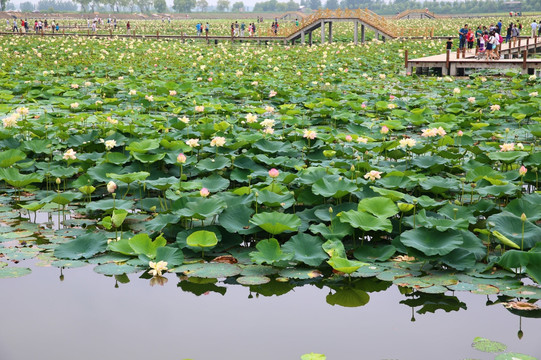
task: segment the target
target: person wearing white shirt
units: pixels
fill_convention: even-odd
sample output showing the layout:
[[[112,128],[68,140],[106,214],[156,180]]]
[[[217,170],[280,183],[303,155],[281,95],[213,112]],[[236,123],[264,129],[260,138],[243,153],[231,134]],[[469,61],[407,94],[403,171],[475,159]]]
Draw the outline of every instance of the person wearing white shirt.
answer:
[[[532,33],[532,37],[535,37],[536,35],[536,33],[538,25],[536,21],[537,20],[533,20],[533,22],[531,24]]]

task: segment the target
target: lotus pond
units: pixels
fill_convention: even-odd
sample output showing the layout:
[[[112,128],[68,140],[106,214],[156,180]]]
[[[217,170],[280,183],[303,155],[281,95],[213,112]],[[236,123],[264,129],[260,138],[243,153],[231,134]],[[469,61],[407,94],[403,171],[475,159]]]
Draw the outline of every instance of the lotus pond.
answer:
[[[307,47],[184,44],[157,40],[3,37],[0,47],[0,119],[0,175],[2,191],[0,198],[0,278],[26,277],[6,280],[6,288],[32,292],[31,279],[54,269],[79,275],[83,285],[104,280],[89,280],[89,269],[121,284],[136,276],[158,286],[177,275],[181,290],[196,294],[221,293],[288,294],[299,284],[306,297],[320,297],[324,288],[327,304],[356,308],[369,302],[368,292],[398,287],[406,304],[456,310],[464,308],[457,296],[504,304],[521,317],[537,318],[541,287],[541,197],[538,192],[540,162],[540,79],[511,72],[500,78],[480,73],[464,78],[412,77],[403,70],[404,50],[420,56],[440,53],[444,45],[437,41],[371,42],[360,47],[346,42]]]

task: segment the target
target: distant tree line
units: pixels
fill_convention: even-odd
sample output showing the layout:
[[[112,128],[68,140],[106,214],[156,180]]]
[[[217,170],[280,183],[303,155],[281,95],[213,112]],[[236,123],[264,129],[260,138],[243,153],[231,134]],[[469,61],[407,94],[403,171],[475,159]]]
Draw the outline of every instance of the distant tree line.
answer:
[[[515,11],[529,12],[541,10],[541,0],[522,0],[520,8],[509,7],[504,0],[476,0],[452,1],[426,1],[396,0],[389,2],[370,0],[300,0],[300,4],[292,0],[281,2],[277,0],[268,0],[256,3],[253,9],[254,12],[276,12],[295,11],[301,6],[311,9],[325,8],[334,10],[339,8],[346,9],[367,8],[379,14],[385,15],[394,14],[410,9],[417,9],[426,8],[437,14],[456,14],[489,13]],[[194,11],[206,12],[209,8],[208,0],[173,0],[173,5],[170,10],[164,0],[40,0],[36,6],[28,0],[20,4],[21,11],[75,11],[79,9],[83,12],[106,11],[115,12],[152,12],[164,13],[169,11],[182,13]],[[218,0],[215,9],[220,12],[225,11],[241,12],[246,10],[242,1],[237,1],[232,4],[229,0]],[[6,0],[0,0],[0,7],[2,11],[15,9],[14,5]]]

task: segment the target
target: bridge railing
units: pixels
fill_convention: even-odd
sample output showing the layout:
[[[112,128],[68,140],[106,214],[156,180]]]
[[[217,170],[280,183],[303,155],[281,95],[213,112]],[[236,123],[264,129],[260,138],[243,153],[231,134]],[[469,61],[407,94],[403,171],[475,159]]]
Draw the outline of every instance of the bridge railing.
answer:
[[[334,10],[330,10],[318,10],[311,14],[305,17],[299,22],[299,26],[284,26],[283,28],[279,28],[279,34],[277,35],[289,37],[301,29],[309,26],[323,19],[330,19],[334,18],[339,19],[358,19],[370,26],[382,32],[387,35],[395,37],[397,36],[394,30],[384,18],[367,9],[358,9],[354,10],[350,9],[342,10],[343,9]]]

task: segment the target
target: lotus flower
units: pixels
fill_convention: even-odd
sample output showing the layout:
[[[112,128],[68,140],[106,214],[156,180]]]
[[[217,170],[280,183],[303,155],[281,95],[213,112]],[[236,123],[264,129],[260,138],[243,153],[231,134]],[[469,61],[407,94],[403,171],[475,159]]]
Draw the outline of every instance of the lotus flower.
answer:
[[[150,261],[149,264],[149,266],[152,270],[149,271],[149,274],[153,276],[161,276],[163,271],[167,270],[168,269],[167,267],[168,263],[164,261],[154,262]]]
[[[277,169],[273,168],[271,169],[270,169],[268,173],[271,178],[275,178],[279,176],[279,171]]]

